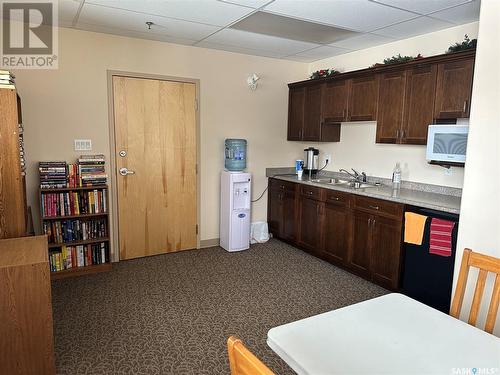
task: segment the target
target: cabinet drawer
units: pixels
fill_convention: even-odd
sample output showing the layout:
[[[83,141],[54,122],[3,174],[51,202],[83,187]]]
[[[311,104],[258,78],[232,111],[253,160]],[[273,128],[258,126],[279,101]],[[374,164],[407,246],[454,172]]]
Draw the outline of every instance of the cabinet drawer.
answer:
[[[402,204],[391,202],[383,200],[359,196],[355,196],[355,208],[362,209],[362,210],[376,214],[389,216],[396,217],[402,217],[403,208]]]
[[[300,191],[302,196],[317,200],[321,200],[322,198],[321,193],[323,189],[317,187],[301,185],[301,189]]]
[[[291,182],[272,178],[270,180],[270,189],[274,190],[289,191],[295,191],[296,183]]]
[[[323,193],[324,199],[326,202],[331,203],[336,203],[346,205],[348,206],[350,202],[351,196],[351,194],[328,189],[324,189]]]

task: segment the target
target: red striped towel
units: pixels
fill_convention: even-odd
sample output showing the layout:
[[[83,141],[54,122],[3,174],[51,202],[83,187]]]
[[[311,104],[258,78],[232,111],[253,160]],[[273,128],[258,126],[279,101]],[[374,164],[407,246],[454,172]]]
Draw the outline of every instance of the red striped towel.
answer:
[[[432,218],[430,229],[430,244],[429,253],[447,257],[452,256],[452,232],[455,226],[455,222],[448,221],[435,218]]]

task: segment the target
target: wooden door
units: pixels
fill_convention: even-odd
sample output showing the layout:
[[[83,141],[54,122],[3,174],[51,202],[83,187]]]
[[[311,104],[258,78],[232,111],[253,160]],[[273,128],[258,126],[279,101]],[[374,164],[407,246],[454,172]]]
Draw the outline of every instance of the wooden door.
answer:
[[[283,207],[282,198],[283,192],[279,190],[270,188],[268,198],[268,221],[269,229],[270,233],[272,233],[274,237],[281,238],[281,230],[283,218]]]
[[[375,216],[373,220],[373,244],[371,261],[370,266],[373,281],[390,289],[396,290],[398,288],[400,263],[402,225],[401,220],[387,218],[379,216]]]
[[[281,228],[282,229],[281,234],[282,238],[289,241],[294,242],[296,241],[297,230],[296,207],[296,195],[295,191],[286,190],[282,194],[282,222],[283,224]]]
[[[379,75],[378,107],[377,116],[377,122],[376,143],[399,143],[401,138],[403,119],[403,115],[405,99],[406,71],[398,71],[396,72],[387,73]]]
[[[469,117],[474,63],[474,59],[463,60],[439,64],[437,72],[437,81],[435,105],[434,114],[434,118],[439,119],[446,119],[465,118]]]
[[[407,144],[419,144],[423,145],[427,143],[427,137],[428,125],[433,123],[434,104],[436,92],[436,85],[437,65],[434,64],[407,70],[407,82],[405,100],[405,105],[402,137],[401,142]]]
[[[289,88],[288,119],[288,129],[287,140],[292,141],[297,141],[302,140],[304,124],[304,111],[305,89],[303,86],[298,88]]]
[[[321,99],[322,85],[314,85],[306,87],[305,97],[304,114],[304,128],[302,140],[306,141],[320,141],[321,119]]]
[[[375,121],[377,113],[377,105],[378,89],[377,78],[373,75],[368,75],[370,76],[350,79],[350,90],[348,106],[348,121]]]
[[[366,213],[361,211],[354,210],[352,214],[351,223],[351,229],[352,237],[348,257],[348,266],[355,272],[363,276],[368,277],[370,273],[370,263],[372,240],[372,215]]]
[[[322,99],[322,116],[325,121],[330,122],[339,122],[346,121],[347,117],[347,111],[349,88],[349,80],[345,79],[346,80],[336,80],[325,84]]]
[[[125,259],[195,248],[197,244],[197,187],[196,164],[197,159],[195,102],[196,98],[196,84],[159,80],[113,76],[113,85],[116,153],[116,169],[127,168],[135,173],[124,176],[117,172],[119,235],[120,257]],[[127,156],[119,156],[124,151]]]
[[[299,245],[308,250],[316,254],[320,252],[321,236],[321,212],[323,203],[316,200],[303,197],[301,197],[300,204],[299,241]]]
[[[348,243],[349,233],[349,225],[348,218],[349,212],[348,208],[344,202],[340,201],[337,203],[329,202],[325,203],[323,225],[323,252],[326,259],[339,265],[344,265],[347,260]]]

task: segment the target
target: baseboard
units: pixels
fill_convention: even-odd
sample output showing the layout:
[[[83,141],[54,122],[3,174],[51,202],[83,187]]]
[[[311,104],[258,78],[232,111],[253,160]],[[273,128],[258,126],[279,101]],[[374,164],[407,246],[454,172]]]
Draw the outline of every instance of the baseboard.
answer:
[[[220,240],[219,238],[216,238],[212,239],[200,240],[200,248],[204,248],[215,247],[220,245]]]

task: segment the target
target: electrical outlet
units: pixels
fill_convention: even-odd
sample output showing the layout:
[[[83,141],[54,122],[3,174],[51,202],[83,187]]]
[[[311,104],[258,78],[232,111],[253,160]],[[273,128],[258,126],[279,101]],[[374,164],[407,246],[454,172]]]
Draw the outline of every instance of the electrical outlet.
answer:
[[[445,175],[447,176],[451,176],[453,175],[453,171],[451,167],[447,168],[445,168]]]
[[[328,161],[328,164],[330,164],[332,160],[331,158],[331,154],[326,154],[325,157],[325,161]]]
[[[91,151],[92,149],[92,141],[89,139],[75,139],[74,142],[74,150],[77,151]]]

